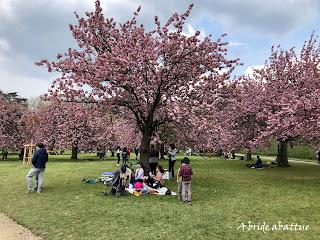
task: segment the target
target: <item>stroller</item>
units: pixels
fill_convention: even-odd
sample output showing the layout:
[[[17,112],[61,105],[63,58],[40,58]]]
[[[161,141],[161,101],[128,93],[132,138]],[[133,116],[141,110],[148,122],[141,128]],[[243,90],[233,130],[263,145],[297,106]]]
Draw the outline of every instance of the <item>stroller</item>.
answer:
[[[130,168],[129,168],[124,164],[121,168],[116,170],[114,173],[113,178],[111,178],[108,180],[104,181],[105,186],[106,184],[106,189],[104,192],[104,196],[111,195],[119,196],[123,196],[127,195],[127,191],[124,189],[129,185],[131,178],[132,172]]]

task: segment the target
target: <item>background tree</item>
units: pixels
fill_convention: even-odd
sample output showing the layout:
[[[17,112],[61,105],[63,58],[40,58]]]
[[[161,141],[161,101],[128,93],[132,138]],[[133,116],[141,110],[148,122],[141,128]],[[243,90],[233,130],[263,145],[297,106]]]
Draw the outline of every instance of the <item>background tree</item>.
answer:
[[[295,49],[283,50],[280,47],[273,49],[270,57],[263,69],[256,70],[255,79],[263,84],[263,92],[262,90],[264,108],[262,113],[267,117],[267,126],[257,139],[257,142],[264,142],[268,141],[272,138],[276,138],[279,142],[278,155],[278,165],[283,167],[289,166],[288,162],[287,147],[288,142],[298,139],[302,139],[309,140],[319,138],[319,131],[320,113],[319,106],[320,100],[319,96],[320,90],[320,50],[318,38],[313,33],[308,41],[307,40],[298,55]]]
[[[20,125],[22,116],[26,110],[26,105],[21,103],[20,101],[17,101],[13,98],[7,96],[9,96],[0,91],[0,148],[17,149],[20,143],[21,139]]]

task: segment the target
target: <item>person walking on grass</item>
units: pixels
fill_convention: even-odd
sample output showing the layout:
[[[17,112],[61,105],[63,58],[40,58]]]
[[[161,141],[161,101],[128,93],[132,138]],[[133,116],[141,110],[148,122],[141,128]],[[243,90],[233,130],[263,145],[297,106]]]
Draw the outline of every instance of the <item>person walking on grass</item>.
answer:
[[[169,175],[170,177],[174,177],[174,166],[176,161],[176,157],[177,151],[174,144],[170,144],[168,152],[169,162]]]
[[[182,180],[182,201],[185,203],[191,204],[191,181],[193,173],[190,165],[190,161],[189,158],[185,157],[183,160],[184,165],[182,166],[181,167],[178,175],[181,176]]]
[[[38,194],[39,193],[40,193],[42,189],[43,179],[47,161],[48,161],[48,154],[45,148],[44,144],[40,143],[41,144],[37,144],[38,149],[35,153],[32,159],[32,166],[28,173],[26,177],[27,180],[28,190],[26,193],[30,193],[36,190]],[[37,188],[33,189],[32,184],[32,177],[36,175],[36,187]]]

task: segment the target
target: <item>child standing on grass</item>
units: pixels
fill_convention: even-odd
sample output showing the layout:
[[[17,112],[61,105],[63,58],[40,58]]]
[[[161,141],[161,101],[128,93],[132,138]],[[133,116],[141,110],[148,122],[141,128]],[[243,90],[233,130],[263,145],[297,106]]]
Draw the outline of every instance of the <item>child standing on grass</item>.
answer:
[[[187,201],[190,205],[191,203],[191,179],[193,174],[192,169],[190,165],[190,161],[189,158],[185,157],[183,160],[184,164],[185,165],[181,166],[180,171],[178,175],[181,176],[182,180],[181,184],[182,186],[182,200],[185,204]]]
[[[179,176],[182,165],[183,167],[185,164],[183,160],[181,160],[181,165],[179,169],[178,168],[177,177],[178,193],[178,198],[179,202],[181,200],[182,188],[182,178],[183,177]]]

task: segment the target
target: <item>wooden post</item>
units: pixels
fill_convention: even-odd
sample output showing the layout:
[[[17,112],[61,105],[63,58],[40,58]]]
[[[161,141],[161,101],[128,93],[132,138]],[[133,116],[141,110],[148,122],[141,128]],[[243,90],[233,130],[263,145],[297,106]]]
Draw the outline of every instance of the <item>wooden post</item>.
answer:
[[[31,144],[28,144],[24,145],[24,151],[23,162],[23,166],[26,167],[31,166],[32,162],[32,158],[35,151],[35,146],[32,140]]]

